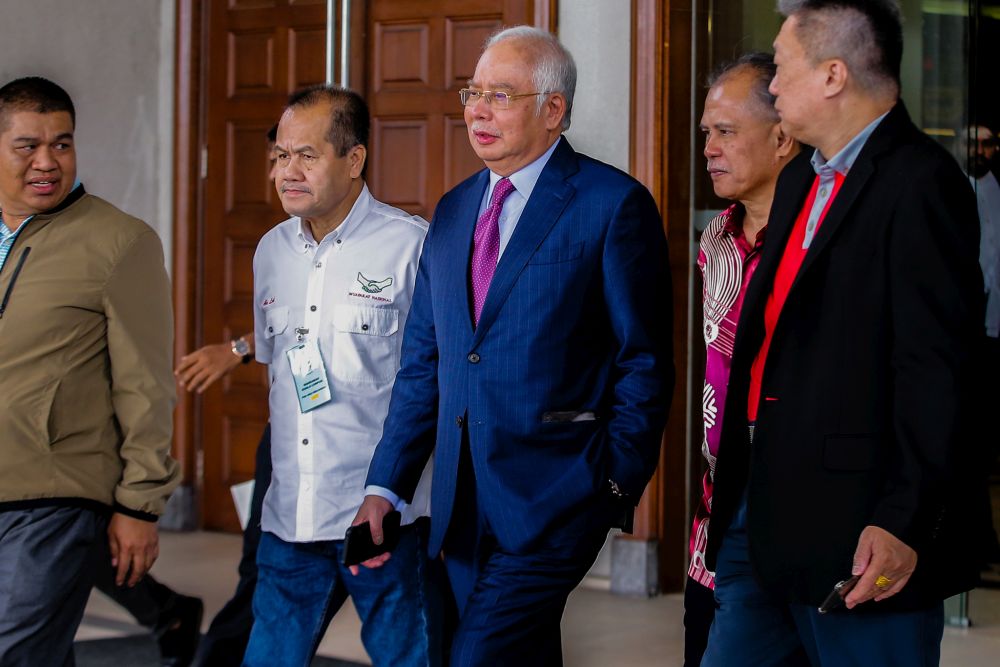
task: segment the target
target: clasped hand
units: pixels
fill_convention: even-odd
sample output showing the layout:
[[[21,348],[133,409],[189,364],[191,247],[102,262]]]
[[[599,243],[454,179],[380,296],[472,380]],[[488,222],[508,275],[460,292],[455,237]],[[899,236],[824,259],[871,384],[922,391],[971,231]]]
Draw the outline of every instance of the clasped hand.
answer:
[[[858,582],[845,600],[848,610],[873,598],[877,602],[887,599],[898,593],[905,587],[917,564],[917,553],[909,546],[884,529],[870,525],[865,528],[860,536],[853,560],[852,575],[860,575]],[[883,586],[877,586],[876,581],[882,576],[889,581]]]

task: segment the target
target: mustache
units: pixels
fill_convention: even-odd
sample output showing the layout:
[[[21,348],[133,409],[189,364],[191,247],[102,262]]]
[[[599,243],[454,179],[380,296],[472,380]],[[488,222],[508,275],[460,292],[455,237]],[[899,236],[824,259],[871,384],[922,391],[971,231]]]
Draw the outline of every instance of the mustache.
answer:
[[[299,184],[282,184],[279,190],[282,194],[289,190],[294,190],[311,194],[312,190],[307,186]]]
[[[498,129],[482,121],[477,120],[472,123],[470,130],[474,133],[483,133],[498,137],[502,137],[502,132]]]

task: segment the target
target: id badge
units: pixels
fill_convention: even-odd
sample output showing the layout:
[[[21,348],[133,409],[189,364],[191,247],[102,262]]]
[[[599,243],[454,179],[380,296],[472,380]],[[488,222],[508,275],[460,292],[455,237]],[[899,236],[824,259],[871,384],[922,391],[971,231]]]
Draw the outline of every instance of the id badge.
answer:
[[[330,401],[331,394],[325,370],[316,340],[307,340],[287,350],[286,354],[294,382],[301,412],[306,413]]]

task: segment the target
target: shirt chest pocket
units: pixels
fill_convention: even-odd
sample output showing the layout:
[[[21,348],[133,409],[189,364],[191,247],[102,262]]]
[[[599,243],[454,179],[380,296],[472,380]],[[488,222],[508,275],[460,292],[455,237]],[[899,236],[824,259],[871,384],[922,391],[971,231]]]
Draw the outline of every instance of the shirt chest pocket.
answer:
[[[392,381],[398,369],[399,361],[399,311],[394,308],[374,308],[339,304],[334,306],[332,324],[332,358],[330,364],[333,377],[340,381],[354,383],[380,383]]]

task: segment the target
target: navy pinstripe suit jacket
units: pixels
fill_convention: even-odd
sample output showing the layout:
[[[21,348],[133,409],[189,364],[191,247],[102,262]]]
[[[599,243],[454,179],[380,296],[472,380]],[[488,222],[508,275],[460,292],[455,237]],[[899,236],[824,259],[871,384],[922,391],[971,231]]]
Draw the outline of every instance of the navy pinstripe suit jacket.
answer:
[[[627,174],[575,152],[563,137],[540,176],[496,269],[477,328],[471,319],[468,273],[473,233],[489,174],[485,170],[464,181],[441,199],[425,241],[388,416],[368,474],[367,484],[380,485],[409,500],[428,457],[435,452],[430,553],[438,553],[452,514],[463,432],[466,428],[480,506],[501,548],[517,554],[537,547],[544,538],[574,524],[574,516],[593,507],[595,498],[608,493],[607,481],[612,478],[636,503],[654,470],[673,386],[671,285],[666,242],[658,210],[648,190]],[[595,419],[571,421],[573,413],[593,413]]]

